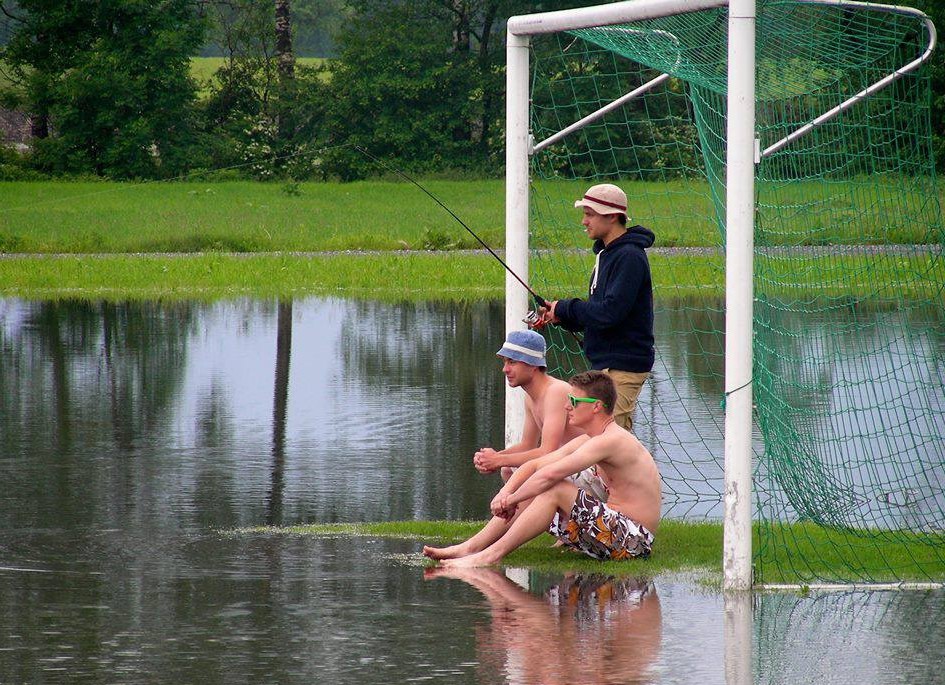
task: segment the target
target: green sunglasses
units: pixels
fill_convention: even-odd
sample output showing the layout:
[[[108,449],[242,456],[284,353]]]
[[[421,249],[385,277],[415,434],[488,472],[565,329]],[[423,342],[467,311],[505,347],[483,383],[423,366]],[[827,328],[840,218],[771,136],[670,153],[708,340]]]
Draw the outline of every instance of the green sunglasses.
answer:
[[[588,397],[576,397],[568,393],[568,398],[570,402],[572,409],[576,407],[578,403],[592,403],[600,401],[596,398]]]

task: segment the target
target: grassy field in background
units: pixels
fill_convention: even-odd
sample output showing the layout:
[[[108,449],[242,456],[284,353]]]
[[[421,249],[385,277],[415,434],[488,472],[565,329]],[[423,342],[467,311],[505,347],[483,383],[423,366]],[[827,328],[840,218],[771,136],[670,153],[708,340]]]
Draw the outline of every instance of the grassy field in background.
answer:
[[[191,65],[191,74],[200,85],[200,95],[205,95],[208,91],[207,85],[214,74],[225,62],[225,57],[192,57],[190,61]],[[326,58],[302,57],[296,57],[297,64],[311,67],[318,66],[324,62]],[[0,60],[0,88],[6,88],[12,84],[7,75],[9,71]]]
[[[209,93],[209,83],[215,73],[225,62],[227,58],[221,57],[192,57],[190,61],[191,63],[191,74],[200,85],[199,94],[203,97]],[[304,57],[296,57],[296,63],[301,66],[310,67],[315,67],[323,64],[326,58]]]
[[[890,532],[860,531],[851,537],[851,532],[830,530],[807,523],[778,525],[778,532],[783,544],[776,553],[794,561],[773,566],[774,559],[763,556],[755,560],[765,571],[764,583],[805,585],[818,579],[855,576],[858,582],[924,582],[945,577],[945,562],[941,553],[945,540],[944,535],[904,534],[896,538],[896,554],[890,554]],[[568,551],[550,547],[550,536],[540,536],[503,560],[506,565],[555,572],[566,571],[652,577],[664,573],[690,573],[706,584],[721,587],[722,524],[718,522],[699,522],[665,519],[660,524],[650,559],[619,562],[601,562]],[[276,528],[262,527],[237,530],[238,535],[278,534],[327,536],[341,535],[416,539],[418,556],[422,544],[452,544],[468,538],[482,526],[483,522],[455,521],[407,521],[358,524],[315,524]],[[761,549],[761,524],[755,524],[753,549]],[[860,543],[851,546],[851,538]]]
[[[210,182],[192,181],[151,183],[77,182],[0,182],[0,253],[101,253],[222,251],[245,252],[435,249],[480,248],[479,244],[463,227],[417,187],[406,182],[304,183],[296,185],[242,181]],[[843,187],[826,199],[814,191],[760,190],[760,201],[773,193],[795,213],[791,231],[776,232],[762,208],[758,243],[762,245],[859,243],[864,233],[872,244],[941,242],[942,226],[934,224],[935,196],[925,196],[926,207],[913,210],[930,216],[928,221],[907,220],[911,214],[895,202],[884,184],[875,183],[864,215],[852,219],[830,207],[858,187]],[[706,184],[697,181],[678,180],[662,183],[624,183],[631,202],[632,221],[646,225],[656,233],[658,247],[718,245],[720,235]],[[493,249],[504,245],[504,186],[501,180],[430,180],[422,183]],[[534,248],[588,248],[573,201],[586,189],[580,182],[547,181],[535,183],[535,208],[552,228],[531,238]],[[821,224],[839,216],[828,234]],[[805,213],[797,204],[806,196],[810,208]]]

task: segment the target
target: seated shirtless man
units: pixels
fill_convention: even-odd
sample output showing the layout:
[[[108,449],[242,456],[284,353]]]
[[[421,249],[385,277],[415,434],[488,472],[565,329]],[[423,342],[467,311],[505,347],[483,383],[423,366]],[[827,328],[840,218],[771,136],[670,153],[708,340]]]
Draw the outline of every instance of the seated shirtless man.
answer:
[[[566,409],[569,384],[546,373],[546,342],[542,335],[532,330],[511,331],[503,345],[496,355],[503,361],[502,370],[510,388],[520,387],[525,393],[525,412],[520,441],[499,451],[486,446],[476,452],[473,459],[474,466],[481,473],[491,473],[501,468],[503,480],[507,481],[512,472],[512,467],[518,467],[530,460],[547,454],[574,438],[584,434],[583,430],[568,424]]]
[[[568,546],[601,560],[649,556],[660,517],[661,497],[660,475],[653,458],[634,435],[614,423],[613,411],[617,393],[612,380],[602,371],[590,371],[571,377],[568,404],[569,423],[584,430],[586,435],[576,438],[550,454],[528,461],[515,471],[491,503],[492,519],[476,534],[465,542],[445,548],[424,547],[423,554],[448,566],[481,566],[495,564],[510,552],[545,531],[551,532]],[[567,477],[594,465],[610,497],[606,503],[570,482]]]
[[[546,374],[546,342],[542,335],[532,330],[511,331],[502,347],[496,354],[503,362],[502,370],[510,387],[520,387],[525,393],[525,409],[520,441],[499,451],[483,446],[473,457],[474,466],[480,473],[487,474],[499,470],[503,480],[507,481],[516,468],[530,460],[548,454],[574,438],[585,434],[584,430],[568,422],[567,399],[570,388],[569,383]],[[605,501],[607,496],[593,468],[570,477],[575,484]]]

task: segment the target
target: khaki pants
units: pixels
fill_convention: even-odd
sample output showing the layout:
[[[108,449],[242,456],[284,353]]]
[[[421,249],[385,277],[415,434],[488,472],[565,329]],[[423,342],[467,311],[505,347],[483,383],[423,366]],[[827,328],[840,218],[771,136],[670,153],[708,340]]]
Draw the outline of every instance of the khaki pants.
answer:
[[[632,432],[633,415],[642,386],[651,373],[647,372],[632,372],[608,369],[603,369],[612,379],[616,385],[617,395],[616,405],[614,409],[614,419],[616,423],[627,430]]]

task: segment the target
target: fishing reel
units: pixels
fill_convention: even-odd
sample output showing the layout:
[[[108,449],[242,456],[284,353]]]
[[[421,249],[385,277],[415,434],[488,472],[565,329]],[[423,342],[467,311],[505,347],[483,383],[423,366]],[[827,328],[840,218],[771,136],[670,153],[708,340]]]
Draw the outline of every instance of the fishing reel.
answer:
[[[542,314],[535,310],[530,310],[522,320],[530,329],[537,330],[543,328],[547,323]]]

